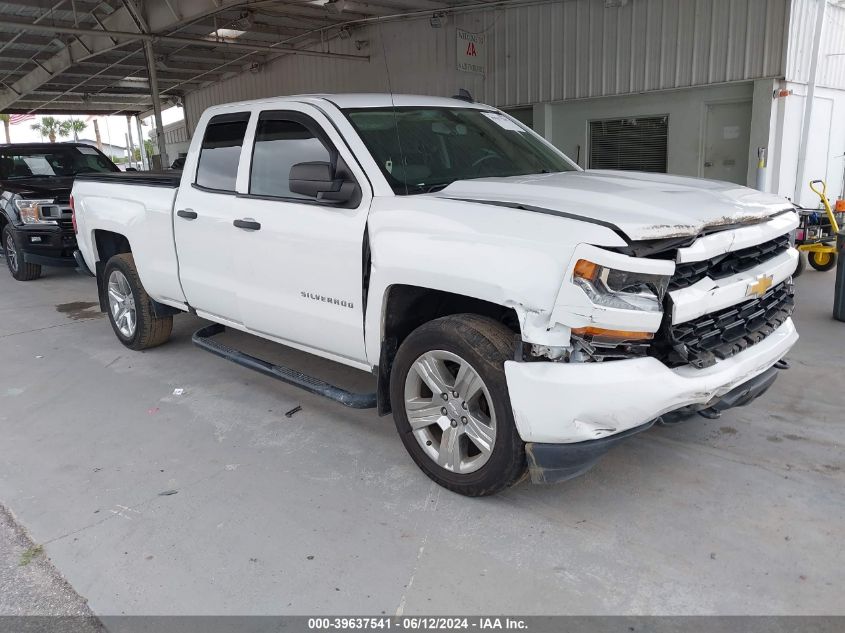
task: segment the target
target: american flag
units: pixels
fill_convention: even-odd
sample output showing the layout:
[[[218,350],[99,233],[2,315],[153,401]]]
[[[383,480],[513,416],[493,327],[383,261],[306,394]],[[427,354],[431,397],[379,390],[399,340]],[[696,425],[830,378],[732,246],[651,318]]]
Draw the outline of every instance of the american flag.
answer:
[[[10,125],[13,125],[34,119],[36,115],[28,114],[13,114],[9,116],[9,121]]]

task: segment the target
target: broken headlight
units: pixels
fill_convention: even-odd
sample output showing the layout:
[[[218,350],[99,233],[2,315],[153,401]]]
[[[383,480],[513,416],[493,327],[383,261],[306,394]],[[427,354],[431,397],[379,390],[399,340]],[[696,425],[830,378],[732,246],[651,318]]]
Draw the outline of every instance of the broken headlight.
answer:
[[[614,309],[653,312],[661,312],[663,299],[666,293],[670,277],[661,275],[633,272],[609,268],[581,258],[575,265],[572,282],[583,290],[594,304]]]

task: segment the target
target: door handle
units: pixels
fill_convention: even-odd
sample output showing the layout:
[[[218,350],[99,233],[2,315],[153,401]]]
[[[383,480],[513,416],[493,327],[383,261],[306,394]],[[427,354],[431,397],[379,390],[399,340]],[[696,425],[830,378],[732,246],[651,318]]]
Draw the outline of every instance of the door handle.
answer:
[[[262,224],[250,218],[245,218],[243,219],[238,219],[234,220],[233,225],[238,228],[249,230],[260,230]]]
[[[713,167],[713,164],[715,164],[711,161],[705,161],[704,163],[704,167]]]
[[[190,220],[197,219],[198,215],[196,212],[190,209],[177,210],[177,216],[186,219]]]

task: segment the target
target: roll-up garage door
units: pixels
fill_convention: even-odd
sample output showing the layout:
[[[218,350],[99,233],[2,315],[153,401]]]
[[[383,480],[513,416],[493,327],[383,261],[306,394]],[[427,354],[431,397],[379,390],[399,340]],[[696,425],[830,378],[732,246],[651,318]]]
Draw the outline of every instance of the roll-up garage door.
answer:
[[[634,117],[606,120],[590,121],[590,160],[589,165],[591,169],[633,170],[640,171],[666,173],[667,163],[668,116],[652,116],[648,117]]]

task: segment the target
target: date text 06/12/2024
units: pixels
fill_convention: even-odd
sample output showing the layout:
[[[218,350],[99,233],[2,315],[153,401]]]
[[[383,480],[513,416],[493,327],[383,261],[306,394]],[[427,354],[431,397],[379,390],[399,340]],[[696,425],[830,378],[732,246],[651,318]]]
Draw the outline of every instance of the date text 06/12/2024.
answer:
[[[364,617],[308,618],[308,630],[361,630],[368,631],[396,629],[401,630],[423,630],[436,631],[461,630],[528,630],[527,624],[524,619],[504,617],[401,617],[393,618],[385,617]]]

